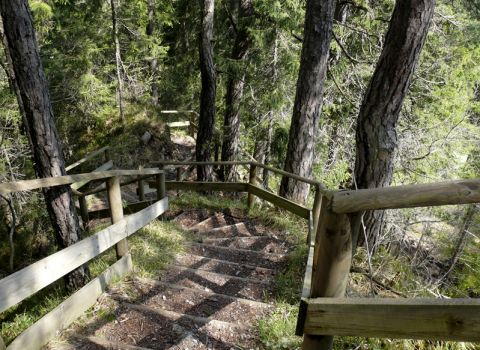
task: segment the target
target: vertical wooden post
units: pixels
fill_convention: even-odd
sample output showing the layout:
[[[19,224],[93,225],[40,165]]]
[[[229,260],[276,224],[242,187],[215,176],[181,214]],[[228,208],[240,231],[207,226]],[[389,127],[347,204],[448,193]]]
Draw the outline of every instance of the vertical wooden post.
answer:
[[[256,185],[256,170],[257,168],[255,164],[254,163],[250,163],[249,182],[249,184],[254,185]],[[252,205],[253,206],[255,198],[253,194],[249,191],[248,193],[247,204],[248,209],[251,209]]]
[[[176,181],[181,181],[182,168],[181,167],[177,167],[176,170]]]
[[[139,200],[141,201],[145,201],[145,191],[144,180],[140,179],[139,181],[138,179],[138,190]],[[139,166],[139,170],[142,170],[143,168],[143,166]]]
[[[312,210],[313,222],[313,235],[315,236],[316,233],[318,229],[318,226],[320,217],[320,213],[322,201],[322,195],[319,184],[315,185],[315,194],[313,206]],[[308,239],[309,244],[313,244],[312,239],[314,237],[310,237],[309,241]]]
[[[104,153],[105,157],[105,162],[107,162],[111,160],[110,150],[111,149],[107,148]]]
[[[123,210],[121,193],[120,184],[120,177],[113,177],[108,179],[106,183],[107,187],[109,205],[110,207],[111,221],[113,224],[123,219]],[[117,260],[124,256],[128,253],[128,244],[126,238],[116,244],[116,250]]]
[[[0,350],[6,350],[6,347],[4,342],[1,336],[0,337]]]
[[[312,280],[310,298],[323,297],[343,297],[345,293],[348,277],[351,265],[352,253],[352,241],[350,223],[347,214],[335,214],[331,209],[332,200],[331,196],[323,196],[315,242],[312,275]],[[323,336],[309,335],[305,334],[302,346],[302,350],[328,350],[332,349],[333,343],[333,336]]]
[[[80,210],[80,213],[83,225],[85,231],[89,231],[89,220],[88,207],[86,199],[86,197],[82,195],[78,197]]]
[[[166,195],[166,190],[165,177],[164,166],[160,164],[159,169],[163,172],[156,176],[157,194],[157,200],[163,199]]]
[[[192,113],[190,113],[189,120],[189,133],[192,138],[196,137],[195,136],[195,132],[194,122],[194,114]]]

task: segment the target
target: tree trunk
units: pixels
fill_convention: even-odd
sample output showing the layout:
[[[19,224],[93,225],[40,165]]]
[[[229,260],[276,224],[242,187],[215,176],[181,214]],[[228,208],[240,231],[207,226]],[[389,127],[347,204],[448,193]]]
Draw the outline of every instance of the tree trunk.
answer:
[[[251,43],[251,39],[248,33],[248,21],[253,15],[253,11],[252,0],[239,0],[237,27],[236,38],[232,50],[231,58],[235,63],[235,69],[230,70],[227,82],[226,103],[226,110],[224,118],[222,148],[221,161],[231,161],[236,160],[240,135],[240,113],[239,115],[240,104],[243,96],[244,80],[245,74],[240,64],[245,58]],[[235,166],[225,166],[222,173],[222,177],[224,181],[233,181],[235,177]]]
[[[151,80],[152,78],[151,86],[151,90],[152,104],[155,109],[158,107],[158,97],[159,99],[158,91],[157,76],[158,68],[157,70],[158,65],[158,61],[156,57],[153,57],[150,62]],[[148,0],[148,21],[146,29],[146,35],[151,37],[154,35],[155,27],[155,0]]]
[[[284,167],[285,171],[307,177],[311,177],[314,155],[314,148],[318,127],[318,123],[322,104],[324,84],[332,32],[332,24],[335,5],[335,0],[308,0],[307,2],[300,70],[297,86],[295,101],[291,124],[286,158]],[[301,203],[305,203],[308,193],[308,185],[291,179],[284,176],[281,182],[280,195]]]
[[[361,106],[357,122],[356,135],[356,157],[354,179],[356,187],[362,189],[389,186],[392,179],[394,154],[397,144],[396,126],[403,101],[408,91],[412,75],[426,38],[434,10],[434,0],[397,0],[385,39],[385,44]],[[374,251],[378,244],[377,240],[383,223],[384,211],[370,211],[363,214],[365,233],[370,249]],[[362,212],[352,216],[352,224],[355,244],[364,242],[361,222]]]
[[[21,100],[25,113],[27,130],[34,159],[35,172],[39,178],[61,176],[66,174],[63,154],[59,143],[47,84],[34,33],[32,17],[26,0],[9,0],[0,2],[0,9],[4,25],[9,54],[10,53],[17,85],[21,95]],[[82,233],[80,229],[78,218],[76,214],[70,186],[59,186],[43,190],[47,208],[56,236],[59,248],[64,248],[79,241]],[[89,276],[88,269],[85,265],[66,276],[66,287],[71,291],[83,286],[87,281]]]
[[[199,126],[196,143],[196,161],[207,161],[211,160],[212,151],[214,146],[213,141],[214,134],[215,112],[216,78],[216,74],[213,55],[213,35],[214,13],[214,0],[200,0],[201,18],[201,28],[199,50],[201,77],[202,86],[201,90]],[[212,177],[212,166],[197,166],[197,177],[198,181],[210,181]]]
[[[122,67],[121,54],[120,50],[119,33],[117,16],[118,0],[110,0],[111,7],[112,23],[112,38],[114,43],[115,49],[116,68],[117,82],[117,95],[119,110],[119,115],[122,126],[125,122],[123,96],[124,87],[123,83],[122,70],[121,72]]]

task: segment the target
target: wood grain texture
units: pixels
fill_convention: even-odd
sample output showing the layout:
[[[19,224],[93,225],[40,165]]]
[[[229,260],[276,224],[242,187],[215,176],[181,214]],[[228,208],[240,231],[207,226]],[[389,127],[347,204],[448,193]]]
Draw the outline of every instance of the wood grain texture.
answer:
[[[66,328],[92,306],[95,304],[99,296],[105,291],[107,286],[112,280],[123,276],[132,270],[132,264],[131,255],[127,255],[111,266],[99,276],[93,280],[35,323],[20,335],[8,346],[7,350],[38,350],[49,341],[55,337],[59,331]]]
[[[124,214],[125,215],[130,215],[135,213],[146,208],[155,202],[150,200],[149,200],[147,201],[139,202],[127,205],[127,206],[123,208]],[[93,220],[95,219],[99,219],[110,218],[110,209],[108,208],[103,208],[105,209],[101,209],[90,211],[88,212],[89,218]]]
[[[127,237],[153,220],[168,209],[168,198],[165,198],[160,201],[137,213],[123,219],[117,223],[75,244],[70,246],[0,280],[0,313],[21,301],[37,292],[76,268],[84,264],[93,258]]]
[[[26,191],[38,189],[63,185],[69,185],[76,182],[98,180],[116,176],[130,176],[153,175],[159,174],[161,171],[157,169],[144,169],[142,170],[118,170],[86,173],[80,174],[61,176],[19,181],[16,182],[0,183],[0,194],[8,194],[13,192]]]
[[[248,191],[253,194],[262,199],[266,200],[271,203],[290,212],[303,218],[308,220],[310,217],[310,210],[307,208],[291,201],[281,197],[275,194],[262,189],[256,186],[248,184]]]
[[[323,334],[351,336],[443,340],[470,341],[476,342],[480,341],[480,300],[467,299],[381,299],[363,298],[359,299],[327,298],[308,299],[308,309],[305,327],[305,334]]]
[[[114,161],[110,160],[94,170],[92,171],[95,172],[100,172],[109,170],[113,168],[113,162]],[[87,184],[88,184],[89,181],[87,180],[83,180],[85,181],[78,182],[71,185],[71,188],[78,191]]]
[[[101,154],[102,154],[109,149],[109,146],[105,146],[105,147],[99,149],[89,154],[83,158],[74,163],[73,163],[66,167],[66,170],[67,172],[75,168],[89,160]]]
[[[426,184],[410,185],[370,189],[366,189],[336,192],[333,197],[332,206],[332,210],[337,213],[350,213],[359,211],[379,209],[390,209],[458,204],[480,203],[480,179],[472,179]]]

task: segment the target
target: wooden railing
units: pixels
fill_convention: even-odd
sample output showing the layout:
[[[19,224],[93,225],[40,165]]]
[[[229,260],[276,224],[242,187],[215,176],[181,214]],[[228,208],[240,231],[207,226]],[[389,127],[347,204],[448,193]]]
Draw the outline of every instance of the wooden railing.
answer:
[[[158,169],[145,169],[143,170],[125,170],[105,171],[7,183],[0,183],[0,194],[5,195],[13,192],[34,190],[63,185],[72,185],[79,182],[101,180],[106,182],[106,188],[96,191],[108,191],[109,208],[104,216],[111,217],[112,225],[72,245],[26,267],[0,280],[0,313],[24,300],[114,246],[116,247],[117,262],[46,315],[20,335],[7,347],[8,350],[21,349],[38,349],[56,335],[58,331],[66,327],[93,305],[101,294],[105,291],[107,283],[114,278],[122,276],[133,269],[126,239],[140,229],[166,211],[168,207],[168,199],[165,195],[164,172]],[[128,216],[124,217],[120,186],[130,182],[120,183],[120,177],[136,177],[133,181],[138,182],[138,177],[145,178],[156,177],[157,200],[139,205],[134,209],[140,210]],[[84,198],[88,193],[83,194],[76,191],[80,198]]]
[[[366,210],[408,208],[415,207],[475,203],[480,202],[480,179],[352,191],[328,191],[321,183],[252,161],[222,162],[189,162],[160,161],[152,163],[162,168],[172,167],[177,169],[177,181],[166,181],[166,190],[221,191],[247,192],[249,208],[256,196],[309,221],[309,251],[303,286],[296,333],[304,336],[302,350],[332,349],[333,335],[444,340],[480,341],[480,301],[475,299],[371,299],[367,298],[345,299],[344,296],[352,259],[352,239],[349,214],[362,212]],[[314,190],[314,204],[311,209],[258,187],[256,183],[256,168],[263,168],[277,174],[310,184]],[[184,168],[190,169],[197,165],[233,165],[249,167],[249,182],[195,182],[181,181]]]

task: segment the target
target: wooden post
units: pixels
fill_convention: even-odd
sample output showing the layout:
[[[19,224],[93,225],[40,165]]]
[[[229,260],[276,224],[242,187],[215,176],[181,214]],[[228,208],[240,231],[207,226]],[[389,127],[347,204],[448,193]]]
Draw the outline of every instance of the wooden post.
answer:
[[[257,168],[255,164],[251,163],[250,166],[249,179],[249,183],[252,185],[256,185],[256,170]],[[251,209],[252,205],[253,206],[255,198],[253,194],[249,191],[248,194],[247,205],[248,209]]]
[[[351,265],[352,253],[352,241],[350,223],[347,214],[335,214],[331,209],[332,202],[330,196],[323,196],[315,242],[314,254],[312,270],[312,280],[310,298],[323,297],[343,297],[345,293],[348,277]],[[305,334],[303,343],[302,350],[328,350],[332,349],[333,343],[333,336],[318,336]]]
[[[83,225],[85,231],[89,231],[89,220],[88,207],[86,199],[86,197],[82,195],[78,197],[80,210],[80,213]]]
[[[176,181],[181,181],[182,168],[181,167],[177,167],[176,170]]]
[[[166,194],[165,187],[165,177],[164,173],[162,173],[156,175],[156,187],[157,201],[158,201],[164,198]]]
[[[138,182],[138,190],[139,200],[141,201],[145,201],[145,191],[144,180],[140,179]],[[139,166],[139,170],[142,170],[143,168],[143,166]]]
[[[113,224],[123,219],[123,209],[121,193],[120,184],[120,177],[113,177],[108,179],[107,180],[107,184],[108,198],[110,209],[111,221]],[[128,246],[127,241],[128,240],[124,239],[116,244],[116,250],[117,260],[124,256],[128,253]]]
[[[189,133],[192,138],[196,137],[195,136],[195,128],[193,120],[194,120],[194,114],[192,113],[190,113],[189,120]]]
[[[105,156],[105,162],[107,162],[111,160],[110,151],[108,147],[107,150],[106,148],[104,152]]]
[[[320,214],[322,199],[322,195],[321,190],[319,185],[315,185],[315,194],[313,206],[312,210],[313,222],[313,231],[314,235],[315,235],[318,229],[319,220],[320,218]],[[308,241],[310,244],[315,243],[311,241],[312,237],[310,237]]]
[[[6,350],[6,347],[4,342],[1,336],[0,337],[0,350]]]

